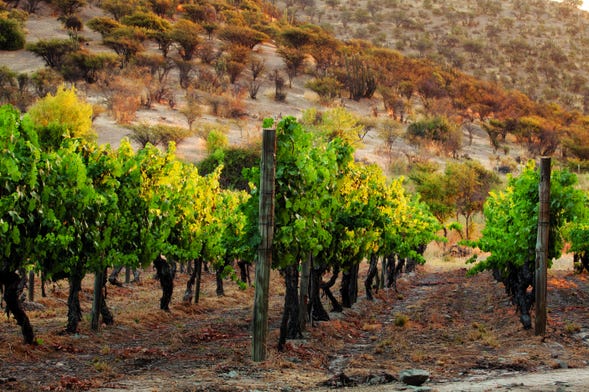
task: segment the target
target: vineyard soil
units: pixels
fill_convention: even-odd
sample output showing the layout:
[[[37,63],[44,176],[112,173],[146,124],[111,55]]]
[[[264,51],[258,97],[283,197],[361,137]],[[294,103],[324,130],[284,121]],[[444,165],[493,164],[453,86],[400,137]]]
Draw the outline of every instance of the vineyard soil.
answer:
[[[160,291],[151,271],[143,271],[141,283],[122,287],[108,286],[108,300],[116,319],[115,326],[102,326],[99,334],[89,331],[91,279],[85,281],[82,300],[85,317],[77,335],[63,335],[66,318],[67,283],[59,282],[44,299],[37,294],[36,301],[43,309],[29,311],[40,344],[33,347],[24,345],[15,321],[3,318],[0,333],[0,389],[7,391],[59,391],[70,390],[113,391],[122,390],[145,391],[292,391],[327,390],[339,380],[348,379],[357,384],[358,390],[383,391],[403,390],[402,384],[396,381],[385,385],[365,387],[363,383],[384,380],[386,375],[397,377],[401,369],[418,368],[430,371],[431,378],[427,385],[440,391],[461,390],[575,391],[580,381],[584,385],[589,347],[583,338],[589,335],[588,276],[572,274],[569,258],[549,274],[549,331],[545,338],[535,337],[532,332],[523,330],[503,288],[487,274],[467,278],[462,261],[438,262],[418,268],[417,272],[399,279],[399,291],[380,290],[373,302],[366,301],[361,293],[359,302],[341,314],[331,314],[333,320],[309,326],[303,340],[289,341],[285,353],[276,350],[282,302],[283,286],[280,275],[274,275],[271,289],[269,350],[267,361],[257,364],[250,361],[250,329],[253,288],[242,291],[229,282],[225,282],[226,296],[216,297],[214,274],[205,274],[200,303],[191,305],[180,303],[187,276],[178,274],[170,313],[158,310]],[[539,384],[525,381],[528,374],[544,375]],[[517,377],[502,383],[487,380],[509,375]],[[559,368],[575,369],[574,374],[552,372]]]

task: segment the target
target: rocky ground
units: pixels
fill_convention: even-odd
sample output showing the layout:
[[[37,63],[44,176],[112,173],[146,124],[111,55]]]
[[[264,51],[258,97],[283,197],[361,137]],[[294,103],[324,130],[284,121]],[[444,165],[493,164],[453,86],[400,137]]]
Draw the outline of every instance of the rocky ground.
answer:
[[[3,319],[0,334],[0,388],[7,391],[66,390],[118,391],[323,391],[339,387],[361,391],[386,391],[409,390],[399,379],[399,372],[408,369],[422,369],[431,375],[425,386],[431,390],[448,391],[510,390],[515,391],[581,391],[589,380],[589,347],[585,339],[589,334],[587,297],[589,288],[588,275],[575,275],[568,268],[569,262],[550,272],[548,333],[543,338],[521,328],[517,316],[502,287],[487,274],[467,278],[462,262],[436,262],[400,279],[398,293],[391,289],[379,291],[374,302],[367,301],[361,292],[359,303],[339,314],[331,313],[332,320],[311,325],[302,340],[288,341],[286,352],[277,352],[276,347],[284,291],[280,276],[275,274],[271,291],[268,359],[260,364],[250,361],[251,323],[253,288],[242,291],[227,281],[225,297],[215,296],[214,275],[206,275],[199,304],[181,304],[186,275],[179,274],[170,314],[158,310],[159,288],[150,271],[144,271],[142,283],[109,288],[108,301],[115,314],[115,326],[102,326],[100,333],[90,332],[88,317],[91,294],[91,281],[85,282],[82,299],[85,316],[78,335],[63,335],[66,312],[67,285],[64,281],[51,289],[47,298],[36,298],[44,308],[29,312],[40,344],[34,347],[24,345],[13,320]]]

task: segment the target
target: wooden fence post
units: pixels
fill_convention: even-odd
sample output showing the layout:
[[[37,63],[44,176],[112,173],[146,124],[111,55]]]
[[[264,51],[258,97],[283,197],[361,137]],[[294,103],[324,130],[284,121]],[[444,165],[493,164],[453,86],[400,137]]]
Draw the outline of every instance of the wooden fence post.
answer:
[[[266,357],[268,326],[268,312],[270,272],[272,264],[272,246],[274,230],[275,171],[276,161],[276,129],[263,129],[263,136],[259,201],[259,227],[261,238],[261,242],[258,249],[258,256],[256,265],[252,344],[252,360],[256,362],[263,361]]]
[[[95,272],[94,283],[93,298],[91,314],[91,329],[94,331],[98,331],[100,326],[100,319],[102,307],[103,297],[103,293],[102,289],[104,285],[104,281],[106,274],[106,268],[104,268],[99,271]]]
[[[535,273],[535,306],[536,310],[535,329],[535,336],[544,335],[546,331],[547,315],[547,305],[546,301],[547,295],[547,266],[549,235],[550,209],[550,191],[551,161],[550,157],[542,157],[540,163],[539,202],[538,229],[536,248]]]

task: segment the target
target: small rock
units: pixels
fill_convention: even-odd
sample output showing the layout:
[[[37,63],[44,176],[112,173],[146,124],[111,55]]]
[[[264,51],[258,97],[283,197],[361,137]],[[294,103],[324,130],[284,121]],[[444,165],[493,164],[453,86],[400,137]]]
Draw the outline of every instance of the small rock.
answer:
[[[42,304],[36,302],[26,301],[22,303],[23,306],[26,311],[42,311],[46,309],[46,307]]]
[[[399,380],[404,383],[408,385],[416,386],[420,386],[426,382],[430,378],[430,374],[428,371],[420,369],[408,369],[406,370],[402,370],[399,374]]]
[[[379,385],[391,383],[391,382],[396,381],[395,377],[387,373],[381,373],[383,374],[370,375],[365,378],[362,383],[362,384],[369,385]]]
[[[232,370],[226,373],[222,374],[222,377],[226,378],[230,378],[232,379],[238,377],[238,372],[234,370]]]
[[[350,387],[355,386],[356,384],[353,380],[342,372],[342,373],[337,374],[328,380],[321,383],[320,384],[321,386],[325,386],[333,388],[337,388]]]

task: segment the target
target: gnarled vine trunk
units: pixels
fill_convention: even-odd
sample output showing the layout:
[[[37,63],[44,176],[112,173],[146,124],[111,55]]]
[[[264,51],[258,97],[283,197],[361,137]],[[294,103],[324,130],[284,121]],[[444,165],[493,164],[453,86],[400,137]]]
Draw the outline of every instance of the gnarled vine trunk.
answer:
[[[154,260],[154,265],[156,269],[156,273],[159,280],[162,291],[162,296],[160,300],[160,309],[162,310],[169,311],[169,306],[172,297],[174,285],[173,283],[175,275],[176,269],[176,263],[172,260],[168,261],[164,256],[160,255]]]
[[[378,270],[378,258],[376,254],[371,254],[370,259],[370,263],[368,272],[364,283],[365,287],[366,295],[368,300],[373,300],[372,290],[374,286],[375,292],[378,292],[378,285],[373,286],[373,281],[376,276],[377,278]]]
[[[339,275],[339,267],[335,266],[330,279],[326,282],[321,281],[320,286],[324,293],[330,301],[332,305],[332,312],[342,312],[343,310],[342,306],[337,300],[331,291],[331,289],[335,284]]]
[[[95,331],[99,329],[99,315],[102,316],[103,322],[107,325],[112,325],[114,322],[114,318],[106,302],[107,293],[106,289],[107,277],[107,272],[105,268],[104,271],[95,274],[94,293],[92,313],[91,328]]]
[[[281,320],[280,335],[278,345],[279,351],[283,351],[287,339],[293,339],[302,338],[302,332],[300,327],[298,311],[299,311],[298,297],[298,281],[299,279],[298,264],[287,266],[284,270],[284,275],[286,288],[285,295],[285,300],[282,321]]]
[[[21,277],[16,272],[2,271],[0,274],[0,284],[2,287],[3,295],[6,306],[7,314],[11,312],[21,329],[25,344],[35,344],[35,338],[32,326],[19,298],[19,284],[21,281]]]
[[[189,268],[191,272],[190,276],[187,282],[186,289],[183,298],[183,302],[191,303],[194,297],[194,302],[197,303],[199,302],[200,287],[202,270],[202,266],[203,262],[201,258],[198,258],[188,263],[189,267],[194,262],[194,267]],[[197,286],[193,289],[193,288],[194,286]]]
[[[575,252],[573,256],[573,265],[575,272],[580,273],[582,273],[585,269],[588,273],[589,271],[589,251],[584,251],[580,252]]]
[[[312,320],[317,321],[329,321],[330,319],[329,315],[323,306],[320,296],[320,291],[322,284],[322,277],[326,269],[324,266],[311,268],[310,301]]]
[[[251,285],[250,271],[251,263],[246,261],[239,260],[237,263],[240,270],[240,280],[244,283],[248,283],[246,284]]]
[[[504,285],[507,293],[510,297],[512,302],[516,307],[520,314],[520,321],[525,329],[530,329],[532,326],[530,312],[531,307],[534,304],[535,294],[533,286],[534,284],[534,261],[525,263],[522,267],[509,266],[506,277],[502,276],[500,272],[496,270],[492,272],[496,280],[501,281]]]
[[[196,264],[196,260],[192,260],[188,262],[188,266],[187,270],[191,270],[189,278],[187,282],[186,287],[183,298],[183,302],[190,303],[192,302],[194,294],[193,289],[194,284],[195,286],[197,271],[196,265],[193,269],[189,267],[193,264],[192,263]]]
[[[69,283],[68,308],[68,319],[66,329],[66,333],[76,333],[78,325],[82,318],[82,313],[79,298],[79,293],[81,290],[82,281],[84,276],[84,272],[80,266],[76,266],[70,273],[70,276],[68,277]]]
[[[216,269],[216,286],[217,284],[216,295],[219,296],[224,296],[224,289],[223,282],[225,267],[231,265],[231,261],[226,259],[225,259],[222,267]]]
[[[386,257],[386,288],[394,288],[395,292],[397,292],[397,279],[400,274],[405,266],[406,260],[405,258],[399,258],[396,254],[391,254]]]
[[[358,280],[359,264],[355,264],[351,266],[350,265],[349,269],[344,271],[343,273],[340,291],[342,299],[342,303],[343,307],[349,308],[357,301],[358,289]]]

